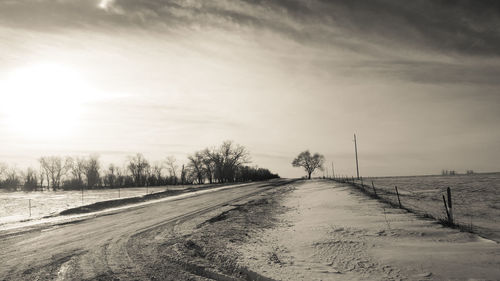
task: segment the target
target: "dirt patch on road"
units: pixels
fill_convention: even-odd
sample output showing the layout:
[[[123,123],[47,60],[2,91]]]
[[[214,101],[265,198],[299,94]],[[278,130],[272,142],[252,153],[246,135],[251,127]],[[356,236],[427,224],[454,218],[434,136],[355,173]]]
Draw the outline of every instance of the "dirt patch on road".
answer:
[[[258,195],[246,202],[233,204],[201,217],[184,221],[179,221],[173,225],[161,227],[138,235],[130,240],[129,247],[129,254],[136,264],[141,265],[144,279],[157,280],[258,280],[264,281],[273,280],[245,268],[239,264],[238,259],[241,255],[239,251],[241,245],[249,241],[251,237],[256,237],[265,230],[280,224],[279,215],[289,210],[280,204],[283,197],[292,190],[293,186],[283,186]]]

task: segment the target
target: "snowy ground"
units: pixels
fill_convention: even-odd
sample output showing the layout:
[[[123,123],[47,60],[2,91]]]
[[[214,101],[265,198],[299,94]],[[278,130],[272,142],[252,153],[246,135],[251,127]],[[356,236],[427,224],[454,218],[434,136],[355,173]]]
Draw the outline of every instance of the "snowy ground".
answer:
[[[184,189],[191,186],[163,186],[159,187],[149,187],[112,189],[84,190],[82,197],[82,191],[55,191],[33,192],[6,192],[0,191],[0,228],[3,224],[21,221],[37,219],[45,216],[54,215],[64,210],[101,201],[139,196],[149,193],[154,193],[164,191],[167,189],[171,190]]]
[[[198,196],[190,193],[143,202],[141,206],[117,210],[79,220],[15,229],[14,233],[2,229],[0,243],[4,252],[1,256],[0,279],[13,280],[72,280],[78,279],[121,280],[261,280],[265,281],[284,280],[500,280],[500,244],[475,235],[444,227],[431,220],[424,220],[403,210],[395,209],[368,197],[355,188],[326,180],[298,181],[281,180],[276,182],[243,184],[238,188],[222,187],[200,191]]]
[[[280,216],[280,224],[255,236],[241,246],[239,250],[242,255],[240,262],[243,267],[276,280],[468,280],[498,280],[500,276],[500,247],[496,242],[484,239],[478,236],[443,227],[429,220],[422,220],[407,212],[389,207],[365,196],[349,187],[326,181],[311,181],[296,185],[296,189],[284,199],[282,204],[290,210]]]
[[[438,218],[446,218],[442,199],[442,195],[446,193],[446,188],[450,187],[452,191],[452,196],[455,222],[467,227],[472,226],[473,230],[490,239],[500,242],[500,173],[445,176],[390,177],[365,179],[364,184],[368,186],[368,191],[372,192],[371,184],[372,180],[377,190],[378,195],[397,204],[397,198],[395,192],[394,186],[397,186],[401,197],[401,202],[404,206],[422,214],[426,213]],[[355,181],[360,185],[361,181]]]

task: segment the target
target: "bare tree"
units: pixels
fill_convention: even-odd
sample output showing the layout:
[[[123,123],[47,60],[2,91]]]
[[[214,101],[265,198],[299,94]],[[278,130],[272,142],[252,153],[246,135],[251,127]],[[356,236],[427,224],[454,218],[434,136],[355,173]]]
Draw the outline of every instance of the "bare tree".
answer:
[[[14,167],[10,167],[12,168],[6,168],[4,172],[2,173],[4,174],[3,179],[4,177],[3,182],[1,182],[2,187],[7,189],[10,190],[17,190],[18,186],[22,185],[21,184],[21,180],[19,177],[17,169]]]
[[[96,155],[91,155],[85,162],[85,164],[84,169],[87,182],[87,186],[88,188],[92,188],[98,185],[100,181],[100,166],[99,157]]]
[[[181,173],[181,184],[184,185],[186,181],[186,171],[184,163],[182,166]]]
[[[47,184],[47,188],[49,191],[50,185],[50,170],[49,165],[50,167],[49,161],[49,157],[41,157],[39,160],[40,166],[43,171],[44,176],[46,177]]]
[[[108,167],[107,171],[105,172],[104,179],[104,185],[110,187],[114,187],[118,184],[117,179],[117,172],[118,166],[117,168],[114,164],[110,164]]]
[[[126,184],[128,176],[129,177],[126,173],[127,168],[125,167],[119,168],[121,167],[115,166],[115,170],[114,171],[116,175],[116,181],[115,185],[120,187],[124,187]]]
[[[24,174],[23,173],[24,181],[23,190],[26,191],[35,191],[37,187],[38,183],[37,172],[32,168],[28,168]]]
[[[86,159],[84,158],[77,157],[73,159],[73,158],[68,157],[68,164],[70,172],[73,178],[72,184],[76,187],[82,187],[84,184],[84,179],[86,171]]]
[[[216,149],[214,148],[210,150],[206,149],[204,152],[205,156],[210,159],[213,164],[214,170],[214,175],[220,183],[229,181],[230,182],[234,182],[237,168],[242,165],[249,162],[249,156],[248,152],[245,147],[235,144],[231,141],[225,141],[220,147]]]
[[[41,164],[40,167],[38,171],[39,183],[40,190],[43,191],[43,186],[44,182],[45,172]]]
[[[139,153],[129,159],[129,163],[127,167],[128,169],[131,173],[134,180],[135,185],[140,186],[144,186],[146,183],[146,177],[147,171],[149,167],[149,163],[144,157],[142,154]]]
[[[207,148],[201,152],[203,157],[202,160],[203,164],[204,172],[209,181],[210,184],[212,184],[214,179],[215,165],[215,164],[211,157],[211,151]]]
[[[60,187],[61,182],[61,178],[65,175],[70,166],[71,162],[68,157],[64,163],[61,157],[55,156],[50,156],[48,157],[40,157],[39,161],[45,173],[47,180],[49,186],[50,184],[53,190],[54,190]]]
[[[199,152],[196,152],[192,155],[188,156],[189,163],[188,164],[188,169],[190,169],[195,177],[199,184],[203,184],[204,182],[204,178],[205,174],[204,169],[204,158],[203,153],[198,151]]]
[[[155,162],[151,167],[151,171],[152,183],[154,185],[161,185],[163,182],[163,178],[162,174],[163,168],[163,164],[159,162]]]
[[[302,152],[293,160],[292,165],[295,167],[303,167],[307,173],[308,175],[308,179],[311,179],[311,175],[316,169],[323,170],[324,156],[317,153],[313,154],[312,156],[308,149],[307,151]]]
[[[177,171],[178,167],[176,164],[176,159],[174,156],[170,156],[166,159],[165,163],[168,170],[169,174],[173,181],[173,184],[177,184]]]
[[[249,154],[246,148],[238,144],[235,144],[231,141],[225,141],[220,148],[220,152],[222,155],[224,161],[223,166],[224,178],[228,181],[232,182],[235,181],[235,176],[237,168],[244,164],[249,163]]]
[[[144,185],[146,186],[150,186],[154,184],[154,181],[152,181],[152,177],[153,173],[152,170],[151,165],[148,165],[145,170],[145,174]]]

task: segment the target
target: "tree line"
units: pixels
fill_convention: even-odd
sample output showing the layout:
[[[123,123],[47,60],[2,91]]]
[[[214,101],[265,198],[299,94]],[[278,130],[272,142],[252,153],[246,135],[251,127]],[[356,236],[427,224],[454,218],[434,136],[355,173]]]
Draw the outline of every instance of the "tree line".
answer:
[[[230,141],[226,141],[217,147],[207,148],[194,152],[187,157],[187,163],[180,165],[174,156],[166,157],[165,161],[150,162],[140,153],[128,157],[124,165],[120,166],[113,164],[103,167],[98,155],[92,155],[85,157],[78,157],[44,156],[38,159],[39,169],[31,168],[21,171],[13,167],[9,167],[5,164],[0,163],[0,189],[29,191],[42,190],[72,190],[84,188],[90,189],[97,188],[116,188],[171,185],[181,185],[212,183],[241,182],[266,180],[280,177],[267,169],[248,166],[250,162],[250,156],[248,151],[245,147]]]

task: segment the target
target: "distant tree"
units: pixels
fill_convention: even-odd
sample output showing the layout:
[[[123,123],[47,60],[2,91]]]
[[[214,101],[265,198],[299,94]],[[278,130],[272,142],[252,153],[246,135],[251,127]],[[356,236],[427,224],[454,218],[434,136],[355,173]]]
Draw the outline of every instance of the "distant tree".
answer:
[[[188,168],[191,172],[199,184],[203,184],[204,182],[205,173],[204,168],[204,160],[203,153],[198,151],[199,152],[196,152],[192,155],[188,156],[189,163],[188,164]]]
[[[115,168],[114,172],[116,176],[115,188],[116,187],[123,187],[128,186],[128,183],[131,182],[133,183],[133,181],[132,177],[126,174],[126,172],[127,168],[122,168],[115,166]]]
[[[212,160],[211,155],[212,152],[207,148],[201,152],[202,156],[203,169],[205,174],[208,179],[210,184],[212,184],[214,179],[215,165],[214,161]]]
[[[267,169],[262,168],[245,166],[242,166],[238,168],[236,176],[236,180],[240,182],[255,181],[269,180],[270,179],[279,178],[279,175],[275,174],[274,174]]]
[[[174,156],[167,157],[164,165],[158,162],[151,166],[141,153],[130,157],[122,168],[110,164],[107,169],[101,170],[101,164],[97,155],[91,155],[87,157],[73,157],[45,156],[38,159],[40,166],[38,170],[30,168],[22,172],[0,163],[0,188],[11,189],[21,189],[27,191],[36,190],[39,185],[42,192],[46,185],[48,190],[56,190],[60,188],[67,190],[99,187],[103,186],[110,187],[126,187],[150,185],[175,184],[182,182],[182,184],[204,183],[207,178],[210,183],[216,181],[220,183],[228,182],[262,180],[279,177],[266,169],[243,166],[251,160],[246,148],[231,141],[225,141],[220,146],[202,150],[188,156],[188,163],[180,169]],[[162,176],[162,171],[166,167],[171,177]]]
[[[103,179],[104,185],[112,188],[115,187],[119,186],[118,183],[117,176],[117,172],[118,166],[117,168],[114,164],[110,164],[104,174]]]
[[[5,188],[4,183],[4,182],[7,172],[8,167],[7,164],[3,163],[0,162],[0,188]]]
[[[21,184],[21,180],[15,167],[10,167],[12,168],[7,168],[5,172],[4,173],[4,179],[2,183],[1,183],[3,188],[11,191],[15,191]]]
[[[23,173],[24,181],[23,190],[26,191],[35,191],[37,187],[38,183],[37,172],[32,168],[28,168],[24,174]]]
[[[162,174],[163,168],[163,164],[158,162],[156,162],[151,166],[149,174],[150,174],[149,177],[148,183],[149,185],[158,186],[163,184],[163,178]]]
[[[237,170],[241,165],[249,162],[249,154],[246,148],[238,144],[235,144],[231,141],[224,141],[219,150],[223,160],[223,178],[225,181],[234,182],[235,180],[235,175]]]
[[[218,149],[214,148],[210,149],[206,149],[206,156],[211,163],[213,169],[212,174],[213,172],[213,180],[217,180],[220,183],[222,183],[224,178],[223,170],[224,164],[224,160],[222,155],[219,151]]]
[[[307,172],[308,178],[309,179],[311,179],[311,175],[316,169],[323,170],[324,156],[320,154],[316,153],[312,156],[308,149],[307,151],[302,152],[293,160],[292,165],[295,167],[302,167]]]
[[[84,178],[86,173],[86,169],[87,163],[85,158],[78,157],[74,158],[68,157],[68,164],[70,173],[72,177],[70,181],[71,188],[76,188],[76,189],[80,188],[84,186]]]
[[[43,186],[44,182],[45,172],[41,164],[40,167],[38,171],[39,185],[41,191],[43,191]]]
[[[3,180],[3,176],[4,177],[6,172],[8,168],[7,164],[0,162],[0,181]]]
[[[214,172],[214,176],[218,181],[220,183],[227,182],[231,182],[235,181],[235,177],[237,169],[241,165],[249,162],[249,154],[246,148],[240,145],[235,144],[231,141],[224,141],[219,148],[206,149],[204,153],[207,158],[213,163]]]
[[[128,170],[132,173],[133,180],[136,186],[145,186],[146,182],[147,174],[147,172],[149,168],[149,163],[144,157],[142,154],[139,153],[134,156],[129,158]]]
[[[62,178],[67,172],[71,166],[71,161],[68,157],[64,163],[62,158],[57,156],[50,156],[48,157],[41,157],[39,160],[41,166],[44,170],[47,180],[48,184],[55,190],[60,187]]]
[[[170,176],[170,183],[176,185],[178,181],[177,174],[178,167],[176,164],[177,161],[175,157],[174,156],[170,156],[166,158],[165,164],[166,166]]]
[[[184,163],[182,166],[181,173],[181,183],[183,186],[186,182],[187,176],[187,172],[185,168],[185,167]]]
[[[100,166],[99,157],[96,155],[91,155],[85,162],[85,164],[84,169],[87,182],[87,187],[90,188],[96,187],[100,182]]]

